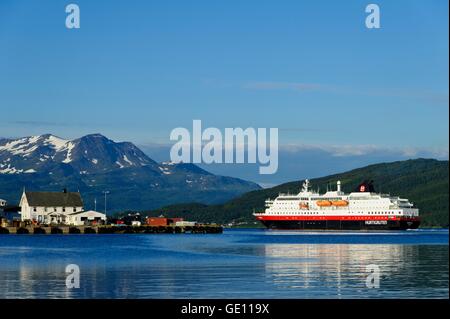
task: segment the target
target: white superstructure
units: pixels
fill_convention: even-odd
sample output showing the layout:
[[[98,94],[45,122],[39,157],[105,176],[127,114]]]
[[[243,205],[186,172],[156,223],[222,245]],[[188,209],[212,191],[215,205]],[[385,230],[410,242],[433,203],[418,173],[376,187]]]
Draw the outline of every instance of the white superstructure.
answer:
[[[362,191],[363,192],[354,192],[347,194],[341,191],[341,182],[337,181],[337,191],[328,191],[322,195],[317,192],[311,191],[309,180],[306,180],[303,184],[302,190],[297,195],[281,194],[275,199],[266,201],[266,206],[265,215],[300,215],[309,216],[313,215],[320,216],[376,216],[419,217],[419,209],[413,208],[413,204],[406,199],[385,194],[380,194]]]

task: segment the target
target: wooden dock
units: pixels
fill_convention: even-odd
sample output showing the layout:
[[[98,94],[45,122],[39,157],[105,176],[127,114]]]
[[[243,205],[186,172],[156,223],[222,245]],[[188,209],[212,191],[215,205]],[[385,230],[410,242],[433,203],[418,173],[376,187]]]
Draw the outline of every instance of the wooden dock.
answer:
[[[113,226],[109,225],[89,226],[36,226],[14,227],[0,227],[0,234],[221,234],[223,231],[223,226],[213,224],[209,225],[183,226],[149,226],[145,225],[141,226]]]

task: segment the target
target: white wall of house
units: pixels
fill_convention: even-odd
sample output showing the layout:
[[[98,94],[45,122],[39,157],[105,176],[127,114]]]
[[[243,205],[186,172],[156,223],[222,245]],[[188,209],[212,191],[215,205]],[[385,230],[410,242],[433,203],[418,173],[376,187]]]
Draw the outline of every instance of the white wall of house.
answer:
[[[25,192],[23,192],[19,205],[21,208],[20,215],[21,213],[21,221],[27,220],[31,220],[31,213],[26,196],[25,197]]]
[[[98,212],[94,211],[84,211],[86,212],[81,212],[74,214],[69,215],[68,223],[72,225],[78,226],[85,225],[85,221],[89,222],[98,221],[96,222],[102,221],[106,221],[106,215],[103,213]]]
[[[20,201],[21,213],[20,211],[22,221],[28,220],[32,220],[37,221],[41,223],[55,223],[66,222],[70,219],[68,215],[77,212],[82,212],[84,208],[80,206],[76,207],[65,207],[57,206],[59,207],[49,206],[30,206],[26,197],[25,193],[23,193]],[[49,215],[63,215],[58,218],[54,216]]]

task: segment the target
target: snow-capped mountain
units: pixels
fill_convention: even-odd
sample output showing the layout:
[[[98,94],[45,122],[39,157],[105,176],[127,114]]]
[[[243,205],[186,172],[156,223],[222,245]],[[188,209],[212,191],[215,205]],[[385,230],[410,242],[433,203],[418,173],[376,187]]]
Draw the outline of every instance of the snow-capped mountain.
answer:
[[[145,209],[158,207],[162,205],[189,201],[207,203],[217,203],[231,198],[245,192],[260,188],[256,184],[238,179],[214,175],[192,164],[156,163],[131,142],[115,142],[100,134],[91,134],[70,141],[50,134],[44,135],[13,139],[0,139],[0,197],[16,201],[23,187],[34,190],[59,190],[65,187],[82,191],[88,200],[101,195],[103,190],[108,190],[116,196],[111,196],[112,210],[127,209]]]
[[[144,153],[131,143],[126,142],[120,143],[116,143],[99,134],[88,135],[78,139],[72,140],[67,140],[48,134],[45,135],[26,137],[18,139],[6,139],[0,140],[0,173],[7,174],[32,173],[48,170],[51,166],[59,164],[67,164],[78,170],[82,173],[88,173],[111,170],[119,168],[134,167],[149,165],[157,166],[157,163],[147,157]]]

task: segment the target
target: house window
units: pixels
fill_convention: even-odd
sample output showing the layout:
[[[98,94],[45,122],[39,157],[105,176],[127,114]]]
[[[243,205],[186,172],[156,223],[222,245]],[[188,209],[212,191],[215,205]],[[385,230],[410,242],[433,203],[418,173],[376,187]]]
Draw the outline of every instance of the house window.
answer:
[[[37,211],[36,207],[33,207],[33,211],[36,212]]]
[[[62,210],[64,213],[66,211],[65,207],[63,207]]]
[[[57,210],[56,206],[55,208],[54,206],[54,212],[58,211]]]
[[[45,207],[44,210],[46,213],[48,211],[47,207]]]
[[[76,207],[73,207],[73,212],[76,212]]]

